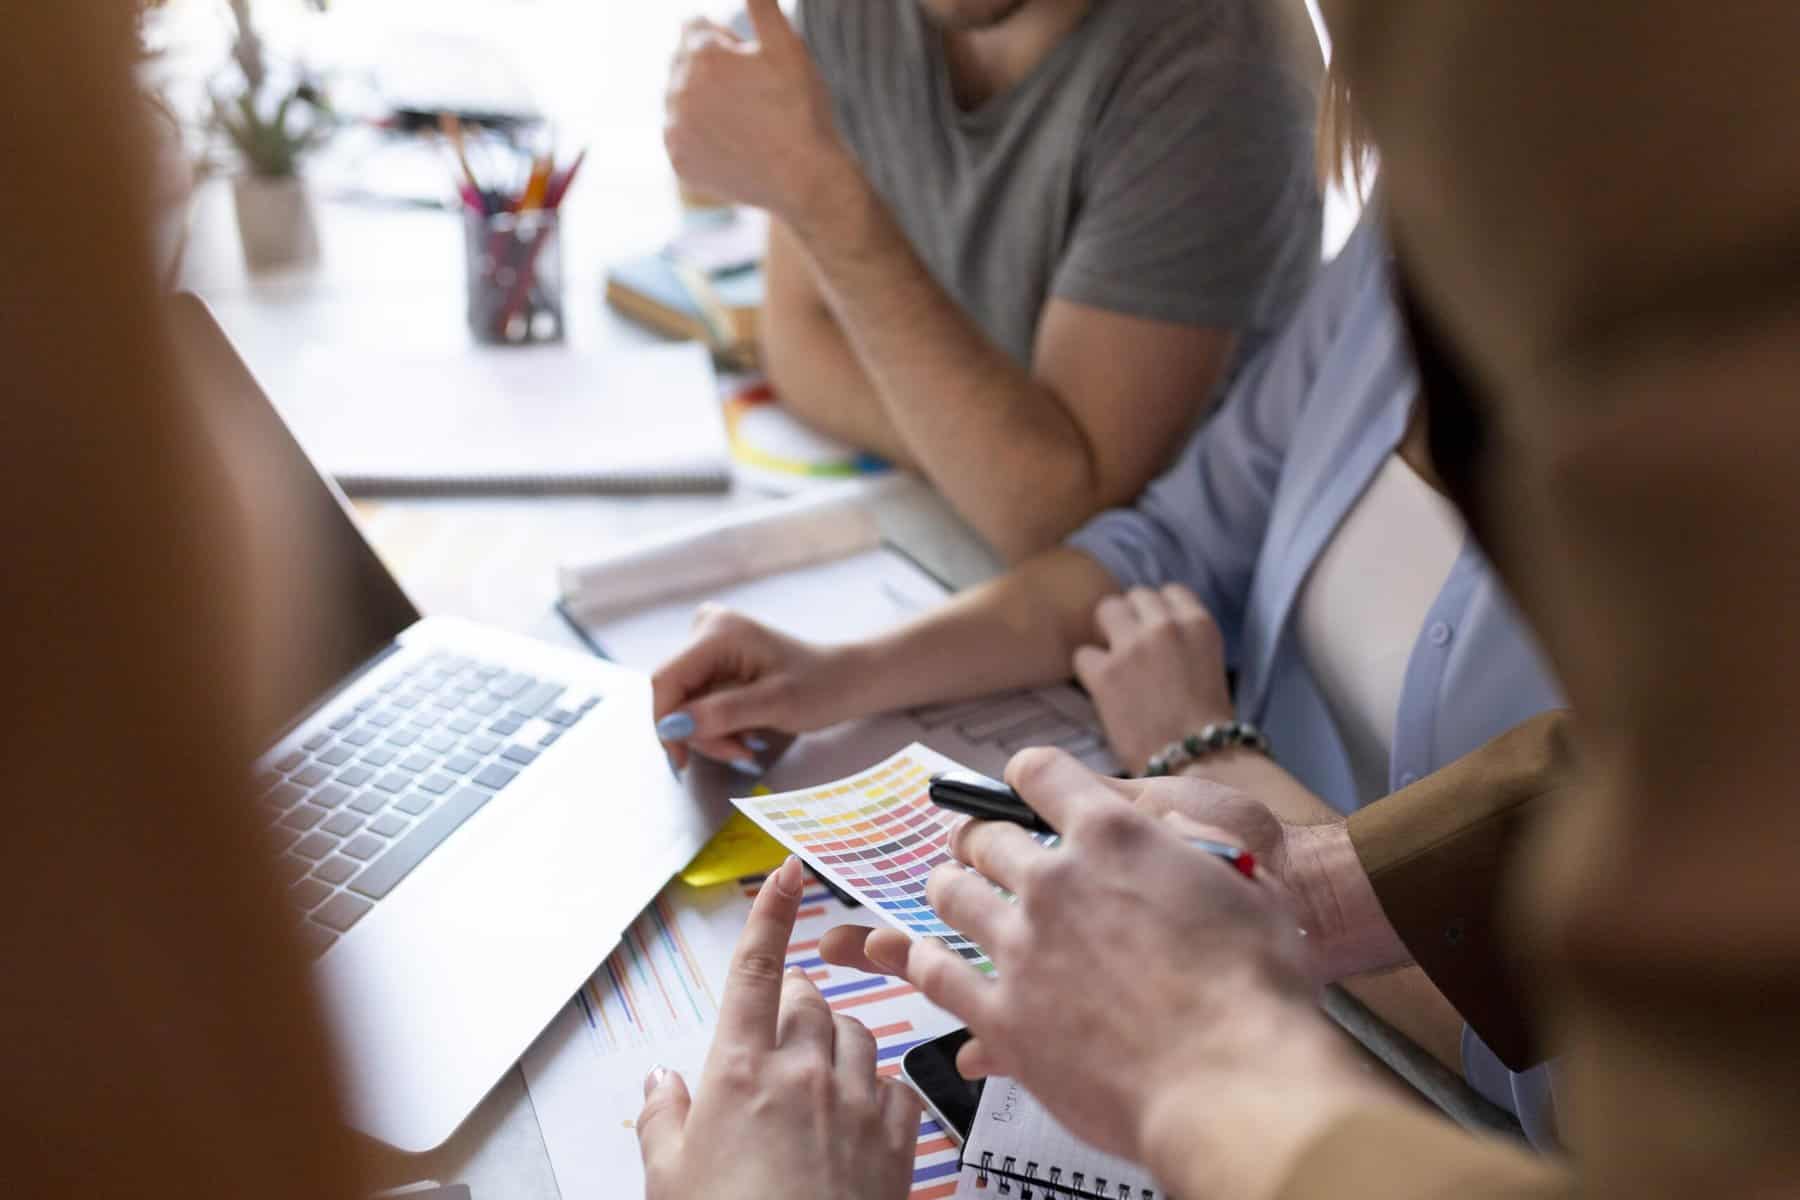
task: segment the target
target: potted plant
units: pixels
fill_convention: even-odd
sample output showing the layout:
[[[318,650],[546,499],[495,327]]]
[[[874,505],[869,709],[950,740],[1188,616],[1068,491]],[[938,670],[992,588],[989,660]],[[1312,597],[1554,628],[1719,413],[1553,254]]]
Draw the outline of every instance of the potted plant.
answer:
[[[234,180],[234,197],[239,233],[247,263],[254,270],[309,264],[318,259],[319,245],[311,198],[301,173],[302,159],[330,135],[333,114],[318,87],[304,79],[280,87],[273,82],[249,10],[249,0],[228,0],[235,26],[232,56],[242,84],[233,97],[212,94],[212,122],[228,141],[242,168]]]

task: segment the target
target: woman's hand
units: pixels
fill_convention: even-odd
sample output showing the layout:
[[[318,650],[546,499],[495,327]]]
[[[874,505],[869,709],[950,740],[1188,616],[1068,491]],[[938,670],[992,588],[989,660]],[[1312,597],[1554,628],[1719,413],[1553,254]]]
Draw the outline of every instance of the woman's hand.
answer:
[[[976,1036],[958,1059],[964,1075],[1014,1075],[1079,1137],[1148,1165],[1176,1195],[1247,1197],[1272,1193],[1295,1154],[1328,1125],[1381,1093],[1360,1073],[1318,1013],[1306,946],[1292,915],[1264,880],[1247,880],[1132,803],[1140,784],[1104,779],[1055,751],[1029,751],[1013,759],[1007,780],[1065,836],[1050,850],[1010,824],[969,823],[952,840],[956,856],[980,873],[942,866],[931,876],[928,897],[940,916],[986,948],[998,968],[990,978],[935,941],[910,942],[901,969],[932,1000],[964,1020]],[[988,879],[1014,892],[1017,903],[1005,901]]]
[[[646,1082],[646,1102],[636,1125],[645,1167],[647,1200],[763,1200],[774,1195],[810,1200],[899,1200],[909,1190],[921,1108],[906,1086],[876,1076],[876,1040],[858,1021],[833,1014],[813,983],[800,972],[782,972],[803,887],[800,863],[791,857],[761,888],[735,954],[698,1097],[692,1099],[680,1075],[659,1069]]]
[[[798,734],[827,726],[849,717],[857,672],[851,666],[855,648],[814,646],[769,629],[745,617],[711,604],[700,608],[691,644],[653,675],[653,710],[659,734],[677,767],[686,767],[690,750],[755,776]]]
[[[1095,701],[1116,757],[1132,772],[1141,773],[1151,756],[1170,743],[1208,724],[1231,720],[1235,712],[1226,685],[1223,640],[1216,624],[1189,588],[1172,584],[1159,590],[1141,589],[1103,599],[1096,608],[1094,624],[1105,644],[1082,647],[1073,656],[1073,672]]]

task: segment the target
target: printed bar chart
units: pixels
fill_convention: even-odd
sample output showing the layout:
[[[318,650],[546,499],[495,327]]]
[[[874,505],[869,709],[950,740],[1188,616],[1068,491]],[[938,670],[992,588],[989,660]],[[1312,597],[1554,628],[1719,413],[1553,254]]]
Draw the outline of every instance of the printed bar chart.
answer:
[[[641,1194],[643,1186],[633,1124],[642,1102],[642,1077],[655,1064],[681,1070],[691,1086],[699,1085],[733,946],[761,879],[702,889],[673,885],[632,926],[621,945],[564,1010],[523,1063],[560,1186],[570,1199]],[[908,1048],[954,1029],[958,1023],[901,981],[832,966],[819,957],[820,938],[834,925],[871,923],[868,909],[851,909],[816,884],[802,897],[802,913],[788,948],[787,964],[807,971],[833,1008],[862,1022],[876,1038],[878,1074],[894,1077]],[[918,1133],[909,1200],[945,1200],[957,1190],[960,1148],[934,1121],[924,1120]]]

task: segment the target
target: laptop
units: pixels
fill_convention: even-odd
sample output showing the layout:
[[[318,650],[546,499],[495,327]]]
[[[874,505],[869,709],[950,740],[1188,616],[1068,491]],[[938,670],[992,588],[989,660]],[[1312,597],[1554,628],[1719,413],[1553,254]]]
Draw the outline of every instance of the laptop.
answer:
[[[250,520],[272,585],[258,611],[269,644],[311,649],[260,673],[268,722],[252,800],[272,869],[279,872],[338,1046],[350,1120],[357,1129],[402,1150],[421,1153],[445,1140],[612,949],[632,920],[724,821],[724,810],[702,806],[675,780],[654,734],[649,678],[591,656],[460,620],[422,615],[365,540],[342,493],[314,466],[200,300],[175,300],[178,341]]]

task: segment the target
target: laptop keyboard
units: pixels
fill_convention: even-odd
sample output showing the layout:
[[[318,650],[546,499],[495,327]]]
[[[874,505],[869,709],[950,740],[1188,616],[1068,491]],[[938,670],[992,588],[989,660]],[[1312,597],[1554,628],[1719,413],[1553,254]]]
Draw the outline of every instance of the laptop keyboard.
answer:
[[[314,732],[259,773],[256,802],[267,820],[263,835],[280,868],[291,901],[303,914],[304,941],[315,958],[364,917],[438,846],[595,708],[601,697],[467,657],[439,651],[388,677],[372,695],[340,709],[325,709]]]

